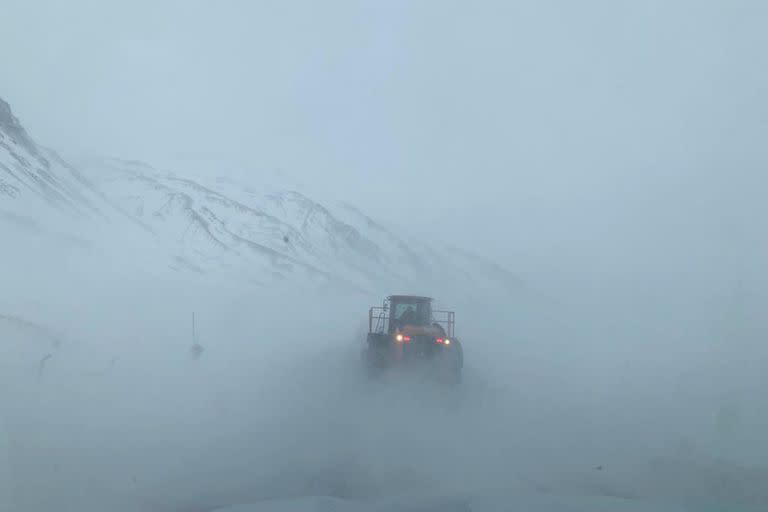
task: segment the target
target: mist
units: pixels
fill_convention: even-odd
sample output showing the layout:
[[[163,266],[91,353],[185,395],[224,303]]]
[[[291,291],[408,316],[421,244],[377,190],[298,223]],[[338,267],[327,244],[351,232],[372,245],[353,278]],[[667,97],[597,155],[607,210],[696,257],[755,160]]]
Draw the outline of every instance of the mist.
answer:
[[[554,296],[524,287],[514,299],[443,288],[440,303],[455,307],[466,353],[465,377],[459,389],[444,388],[416,376],[370,383],[363,375],[359,353],[367,328],[367,309],[382,297],[330,289],[320,293],[292,283],[264,289],[149,275],[123,261],[118,273],[82,261],[68,264],[69,278],[39,266],[40,284],[18,294],[3,318],[3,402],[12,502],[18,510],[52,510],[66,503],[73,509],[148,510],[201,510],[266,500],[328,496],[357,503],[391,501],[408,510],[421,506],[461,507],[470,500],[523,500],[532,505],[557,499],[572,504],[592,494],[630,503],[636,499],[701,504],[715,502],[760,507],[764,498],[765,461],[763,436],[768,420],[763,401],[766,324],[760,309],[766,299],[747,286],[717,290],[703,286],[655,295],[653,286],[587,289]],[[196,312],[196,337],[205,350],[198,359],[191,355],[191,313]],[[40,332],[8,318],[32,319],[56,332]]]
[[[212,511],[217,510],[706,510],[763,510],[768,503],[768,409],[764,398],[768,383],[768,239],[766,109],[767,72],[761,67],[768,13],[762,2],[600,2],[419,2],[133,2],[120,5],[80,0],[69,3],[6,1],[0,41],[0,95],[12,108],[0,119],[0,510]],[[465,359],[461,385],[444,387],[415,374],[368,380],[361,362],[370,308],[396,292],[432,296],[440,308],[454,310]]]

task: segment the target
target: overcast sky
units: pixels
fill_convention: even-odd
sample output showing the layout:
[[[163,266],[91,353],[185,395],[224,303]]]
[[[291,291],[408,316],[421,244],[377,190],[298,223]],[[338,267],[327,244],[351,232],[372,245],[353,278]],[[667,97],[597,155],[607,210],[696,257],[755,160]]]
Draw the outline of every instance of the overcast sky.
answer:
[[[175,168],[202,162],[232,176],[252,176],[265,169],[281,169],[327,194],[353,200],[375,215],[400,223],[434,224],[437,235],[451,237],[514,268],[554,270],[567,262],[627,272],[635,268],[679,270],[690,258],[698,270],[754,263],[765,254],[768,141],[768,30],[768,1],[564,1],[204,1],[2,0],[0,40],[0,92],[36,139],[69,155],[98,152]]]

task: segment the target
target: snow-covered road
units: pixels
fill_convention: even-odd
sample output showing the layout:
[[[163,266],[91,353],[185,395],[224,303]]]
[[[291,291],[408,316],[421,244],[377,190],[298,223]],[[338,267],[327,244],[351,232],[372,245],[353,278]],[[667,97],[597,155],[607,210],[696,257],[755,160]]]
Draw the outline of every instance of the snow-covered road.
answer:
[[[690,426],[637,391],[629,408],[621,400],[625,390],[594,386],[578,380],[561,381],[527,372],[523,365],[507,361],[499,374],[473,350],[463,386],[451,390],[411,377],[372,384],[361,377],[355,343],[339,334],[339,342],[295,336],[296,344],[273,344],[266,354],[255,345],[218,343],[198,362],[134,342],[113,368],[109,364],[112,353],[97,345],[66,343],[38,375],[39,354],[51,350],[50,341],[36,330],[13,331],[8,325],[3,333],[25,336],[24,342],[11,348],[1,375],[0,474],[7,489],[0,504],[25,512],[112,510],[118,512],[179,512],[303,510],[332,511],[492,511],[511,510],[553,512],[599,511],[704,512],[707,506],[731,512],[768,510],[768,471],[715,459],[704,450],[671,444],[675,430]]]

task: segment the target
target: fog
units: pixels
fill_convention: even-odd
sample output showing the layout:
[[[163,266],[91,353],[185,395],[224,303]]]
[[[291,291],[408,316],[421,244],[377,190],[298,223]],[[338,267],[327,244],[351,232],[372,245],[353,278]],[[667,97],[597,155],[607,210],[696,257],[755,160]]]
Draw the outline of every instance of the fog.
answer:
[[[3,313],[45,325],[46,332],[3,318],[3,423],[13,510],[206,510],[227,505],[306,496],[328,496],[348,500],[404,500],[413,511],[424,496],[458,507],[469,500],[559,497],[577,508],[582,495],[609,496],[624,503],[664,501],[751,507],[765,506],[765,432],[768,422],[763,398],[765,386],[765,296],[749,286],[716,292],[704,286],[652,292],[637,284],[624,296],[606,288],[582,289],[579,303],[523,288],[516,297],[462,297],[462,290],[441,289],[439,304],[456,308],[466,356],[465,376],[459,388],[443,388],[416,375],[370,383],[363,375],[358,354],[367,328],[367,308],[382,298],[340,290],[312,291],[300,284],[257,289],[145,271],[114,254],[114,269],[96,268],[84,253],[67,264],[68,277],[44,266],[6,305]],[[197,360],[191,356],[191,312],[196,312],[197,340],[206,349]]]
[[[768,345],[768,215],[767,72],[759,65],[768,41],[763,29],[768,13],[763,2],[482,2],[472,6],[451,2],[119,2],[4,1],[0,38],[1,94],[38,142],[55,148],[69,159],[103,155],[145,160],[163,168],[257,181],[352,203],[393,230],[443,251],[450,245],[473,251],[517,275],[520,285],[511,291],[456,279],[387,281],[361,289],[289,279],[257,287],[222,275],[174,272],[158,254],[166,246],[125,223],[82,223],[76,233],[86,244],[0,222],[0,511],[96,510],[188,512],[289,500],[293,509],[450,510],[645,510],[763,510],[768,504]],[[433,295],[439,306],[454,310],[465,356],[464,380],[454,389],[408,374],[369,382],[359,360],[368,327],[368,310],[391,292]],[[193,312],[200,357],[191,352]],[[229,277],[252,269],[226,267]]]

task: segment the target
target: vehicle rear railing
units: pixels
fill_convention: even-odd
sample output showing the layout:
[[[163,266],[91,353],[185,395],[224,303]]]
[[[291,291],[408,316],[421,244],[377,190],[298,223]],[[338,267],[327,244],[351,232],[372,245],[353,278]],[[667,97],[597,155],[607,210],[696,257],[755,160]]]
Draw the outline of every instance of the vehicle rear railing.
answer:
[[[432,310],[433,318],[433,322],[441,325],[446,332],[447,336],[452,337],[454,336],[455,320],[455,312],[451,311],[437,310]]]
[[[369,332],[374,333],[384,333],[389,331],[389,307],[375,306],[369,309]],[[437,310],[432,310],[432,322],[440,325],[446,331],[446,335],[450,337],[454,337],[455,321],[455,312],[451,311]]]
[[[389,319],[388,312],[388,308],[380,306],[375,306],[370,308],[369,313],[369,332],[374,333],[383,333],[388,331],[388,323]]]

